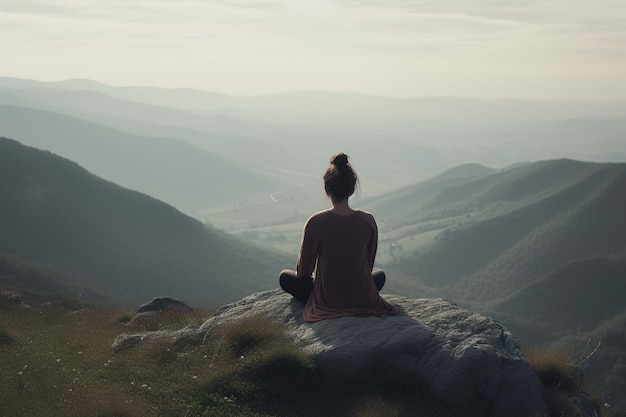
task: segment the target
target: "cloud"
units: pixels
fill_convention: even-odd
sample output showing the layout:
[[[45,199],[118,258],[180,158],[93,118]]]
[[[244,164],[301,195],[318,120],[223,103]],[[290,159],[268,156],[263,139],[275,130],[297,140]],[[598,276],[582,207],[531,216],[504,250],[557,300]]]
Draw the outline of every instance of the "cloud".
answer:
[[[21,76],[28,74],[38,79],[88,77],[115,83],[149,82],[157,85],[202,87],[226,92],[251,93],[317,88],[391,94],[462,94],[507,95],[531,94],[577,95],[626,94],[625,88],[615,88],[618,72],[626,69],[626,8],[618,0],[524,0],[421,0],[222,0],[209,2],[198,0],[60,0],[54,1],[20,0],[0,2],[0,45],[9,64],[3,67],[4,75]],[[595,85],[596,91],[581,88],[581,84]],[[140,70],[149,66],[149,78]]]

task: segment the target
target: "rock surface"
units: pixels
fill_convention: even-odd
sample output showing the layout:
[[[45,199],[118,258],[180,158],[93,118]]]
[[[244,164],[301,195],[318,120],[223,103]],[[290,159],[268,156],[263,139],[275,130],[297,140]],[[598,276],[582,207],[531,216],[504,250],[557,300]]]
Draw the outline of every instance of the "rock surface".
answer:
[[[199,327],[190,327],[169,335],[181,342],[200,342],[222,323],[249,315],[260,313],[284,323],[289,331],[314,358],[323,371],[338,383],[375,378],[383,381],[401,381],[427,388],[435,395],[449,404],[459,407],[480,410],[489,416],[525,417],[549,415],[543,400],[541,386],[521,352],[518,342],[510,332],[496,321],[461,308],[450,302],[440,299],[414,299],[386,294],[385,299],[401,309],[402,315],[375,317],[345,317],[311,323],[302,320],[302,304],[280,290],[271,290],[252,295],[219,309],[214,316]],[[146,334],[133,336],[123,335],[114,343],[121,348],[147,338]]]
[[[150,322],[151,319],[157,315],[174,311],[191,311],[192,309],[188,304],[175,298],[169,297],[158,297],[153,299],[149,302],[145,303],[138,308],[135,315],[129,322],[129,325],[138,325],[140,326]]]

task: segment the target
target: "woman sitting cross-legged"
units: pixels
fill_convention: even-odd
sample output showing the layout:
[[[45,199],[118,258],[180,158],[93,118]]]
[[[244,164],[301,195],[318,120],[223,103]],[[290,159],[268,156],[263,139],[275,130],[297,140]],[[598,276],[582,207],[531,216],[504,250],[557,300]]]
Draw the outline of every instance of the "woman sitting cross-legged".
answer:
[[[399,313],[398,309],[384,300],[378,293],[385,283],[384,271],[373,268],[378,242],[378,230],[374,217],[366,211],[352,209],[347,199],[354,193],[358,180],[346,154],[341,153],[331,157],[331,162],[324,175],[324,185],[326,193],[330,198],[333,207],[313,214],[305,224],[296,270],[283,270],[278,279],[283,289],[305,304],[303,317],[307,322],[352,315],[364,316]]]

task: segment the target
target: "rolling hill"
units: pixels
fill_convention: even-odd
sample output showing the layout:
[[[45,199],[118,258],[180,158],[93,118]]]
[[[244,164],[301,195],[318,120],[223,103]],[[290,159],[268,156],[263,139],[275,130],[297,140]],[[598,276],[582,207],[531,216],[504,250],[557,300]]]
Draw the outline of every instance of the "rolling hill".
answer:
[[[0,138],[0,247],[4,268],[0,273],[0,283],[31,291],[50,291],[74,297],[81,288],[86,296],[93,291],[92,299],[105,299],[111,302],[139,302],[157,296],[166,295],[178,297],[190,303],[217,306],[256,291],[276,287],[275,276],[279,270],[293,263],[292,257],[244,243],[229,235],[189,217],[167,204],[97,177],[73,162],[48,152],[25,146],[11,139]]]
[[[596,323],[626,309],[626,298],[602,303],[601,299],[612,300],[616,290],[626,294],[626,278],[614,271],[620,271],[626,259],[626,193],[626,164],[597,164],[562,159],[526,164],[499,171],[473,166],[460,167],[417,185],[403,188],[367,201],[363,206],[377,215],[382,238],[379,261],[398,279],[389,281],[389,291],[408,291],[412,294],[439,295],[496,315],[521,317],[523,310],[536,311],[545,300],[539,297],[548,290],[574,283],[580,287],[598,284],[599,292],[594,295],[592,323]],[[532,316],[533,323],[541,315],[544,325],[554,328],[567,324],[538,313]],[[564,298],[562,307],[571,302]]]

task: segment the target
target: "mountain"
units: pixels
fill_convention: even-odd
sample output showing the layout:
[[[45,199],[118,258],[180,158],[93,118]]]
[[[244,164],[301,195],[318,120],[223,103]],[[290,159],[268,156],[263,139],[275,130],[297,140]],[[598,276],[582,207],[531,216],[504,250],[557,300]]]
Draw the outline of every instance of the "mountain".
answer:
[[[612,300],[616,290],[626,291],[626,280],[614,271],[621,271],[626,260],[626,193],[626,164],[596,164],[563,159],[538,162],[496,171],[474,166],[458,168],[433,179],[371,199],[363,205],[377,216],[382,237],[379,261],[398,279],[389,281],[390,291],[395,284],[412,292],[442,295],[482,311],[520,316],[525,309],[532,311],[546,300],[540,297],[566,284],[576,282],[581,289],[600,282],[600,294],[594,295],[594,323],[626,307],[626,299],[602,303],[600,299]],[[556,327],[565,324],[555,319],[549,326]],[[553,319],[541,315],[544,324]],[[538,313],[530,316],[536,321]]]
[[[383,213],[382,221],[387,222],[392,229],[401,224],[410,224],[414,222],[413,218],[421,213],[416,208],[420,207],[428,200],[437,196],[444,189],[454,186],[462,185],[473,179],[483,177],[497,171],[478,164],[465,164],[448,170],[428,180],[407,186],[370,198],[363,202],[369,209]]]
[[[282,185],[308,187],[307,177],[319,176],[330,155],[343,150],[352,156],[365,185],[362,192],[369,197],[431,177],[451,167],[470,162],[502,168],[518,161],[532,161],[563,157],[589,161],[624,161],[626,156],[621,133],[626,122],[626,101],[489,100],[459,97],[432,97],[398,98],[318,91],[301,91],[251,97],[231,96],[208,91],[180,88],[116,87],[89,80],[74,80],[47,82],[0,77],[0,104],[23,107],[64,114],[143,137],[174,138],[241,164],[262,176],[269,176]],[[14,134],[0,131],[0,135],[20,138]],[[178,207],[177,201],[167,200]],[[230,201],[231,206],[240,202]]]
[[[183,214],[171,206],[148,196],[122,187],[92,174],[74,162],[48,152],[25,146],[11,139],[0,138],[0,253],[5,262],[0,263],[0,281],[22,287],[28,286],[31,291],[47,291],[51,285],[60,293],[67,287],[70,296],[77,296],[76,288],[98,292],[93,298],[105,298],[111,301],[137,302],[163,295],[175,296],[191,303],[218,306],[258,290],[276,288],[275,275],[281,269],[294,263],[292,257],[244,243],[229,235]],[[16,275],[31,276],[32,288],[24,280],[16,279]],[[24,274],[24,264],[30,272]]]
[[[80,79],[49,82],[4,77],[0,77],[0,88],[16,90],[61,90],[81,92],[93,91],[124,100],[198,113],[219,111],[223,114],[246,114],[257,119],[288,124],[294,121],[298,123],[315,121],[340,122],[356,118],[364,123],[378,123],[389,116],[394,121],[412,119],[430,120],[434,119],[463,121],[481,124],[501,125],[503,121],[518,120],[524,122],[531,120],[557,120],[580,117],[623,117],[626,113],[626,101],[573,101],[514,99],[482,99],[467,97],[422,97],[398,98],[355,93],[330,92],[318,90],[289,92],[256,96],[235,96],[189,88],[167,88],[128,86],[111,86],[96,81]]]
[[[260,132],[266,132],[275,136],[283,135],[280,128],[271,124],[244,120],[220,114],[201,113],[188,110],[183,107],[169,107],[165,105],[161,105],[159,100],[152,102],[145,102],[108,95],[101,91],[65,89],[57,85],[36,84],[32,87],[24,89],[9,88],[1,89],[0,102],[6,105],[13,104],[15,99],[30,103],[29,107],[72,115],[98,123],[109,124],[115,127],[123,126],[131,121],[147,123],[155,127],[168,126],[180,126],[215,135],[229,135],[234,140]]]
[[[67,115],[30,108],[0,105],[0,134],[20,139],[23,143],[60,154],[77,162],[96,174],[122,185],[148,194],[176,205],[180,209],[189,213],[212,206],[233,205],[245,195],[267,195],[279,189],[282,182],[262,174],[234,161],[179,140],[162,137],[147,137],[130,133]]]
[[[112,87],[90,82],[73,82],[55,83],[27,82],[13,83],[0,78],[0,104],[23,107],[63,114],[138,135],[150,137],[169,137],[179,139],[226,158],[240,162],[265,174],[270,173],[283,179],[316,173],[339,148],[354,149],[354,154],[365,151],[368,156],[384,151],[397,162],[384,166],[392,180],[399,181],[406,177],[410,178],[417,172],[441,169],[457,162],[441,152],[435,151],[427,142],[442,139],[451,142],[448,133],[443,134],[428,126],[413,126],[411,135],[422,137],[424,141],[407,140],[397,121],[392,122],[395,130],[393,136],[386,135],[384,144],[380,139],[380,127],[365,126],[368,118],[335,127],[325,119],[319,121],[315,116],[319,110],[328,107],[337,98],[331,95],[323,95],[312,103],[305,95],[297,100],[299,109],[297,115],[289,111],[289,100],[267,114],[267,108],[273,108],[274,97],[243,98],[215,95],[209,92],[129,87]],[[248,110],[247,104],[250,99],[257,104]],[[418,165],[414,157],[407,159],[409,154],[418,155]],[[6,131],[7,136],[19,137]],[[303,102],[308,102],[310,107],[303,106]],[[364,164],[364,172],[370,169]],[[198,109],[192,103],[198,103]]]

